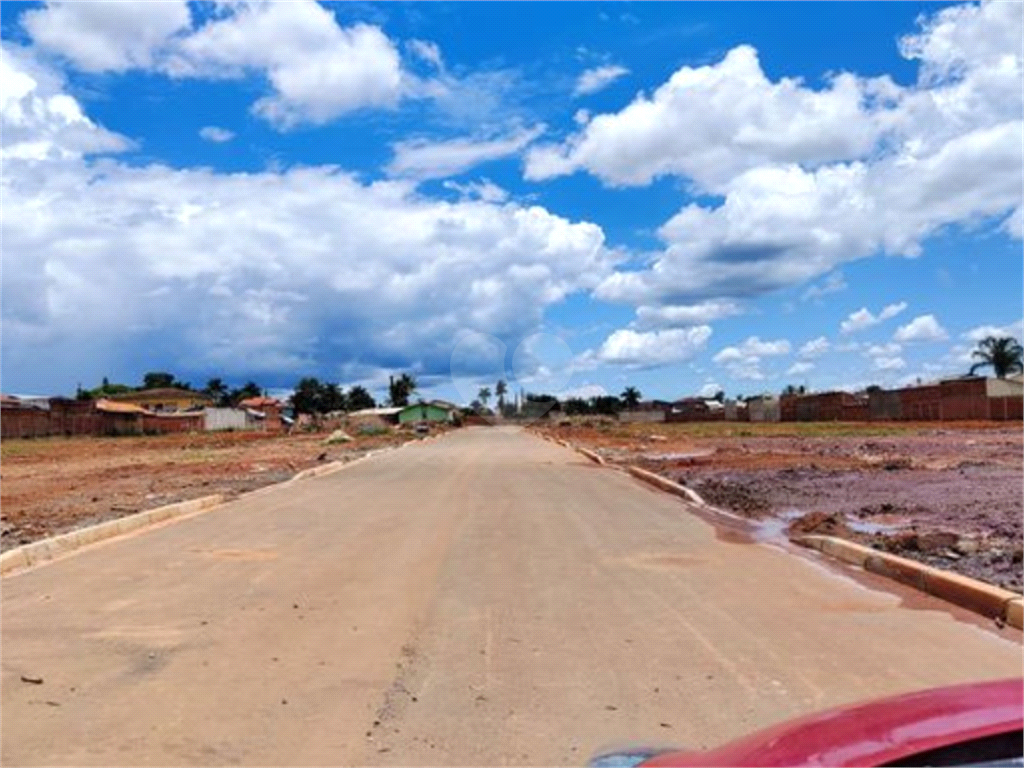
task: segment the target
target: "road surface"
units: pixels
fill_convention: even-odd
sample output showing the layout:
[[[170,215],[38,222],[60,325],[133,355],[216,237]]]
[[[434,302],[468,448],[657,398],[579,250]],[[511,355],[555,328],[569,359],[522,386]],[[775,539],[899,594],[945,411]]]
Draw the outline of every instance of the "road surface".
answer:
[[[771,546],[723,541],[679,500],[516,429],[471,428],[370,459],[336,473],[238,500],[208,513],[91,547],[64,559],[7,577],[2,582],[2,762],[6,765],[580,764],[598,747],[627,741],[707,746],[790,716],[853,700],[954,682],[1020,675],[1022,655],[1017,637],[959,620],[941,602],[863,586],[829,567]]]

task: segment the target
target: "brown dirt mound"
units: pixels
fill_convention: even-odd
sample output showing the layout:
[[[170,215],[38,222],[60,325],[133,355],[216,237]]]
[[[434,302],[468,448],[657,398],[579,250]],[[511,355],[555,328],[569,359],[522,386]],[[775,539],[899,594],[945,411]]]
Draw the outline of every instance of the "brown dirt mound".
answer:
[[[709,479],[702,482],[694,488],[705,501],[714,506],[733,511],[747,517],[759,518],[769,514],[772,505],[760,494],[751,491],[747,486],[743,484],[713,479]]]
[[[837,513],[811,512],[793,521],[787,528],[787,533],[792,539],[805,535],[820,535],[834,536],[857,541],[857,535],[850,529],[844,516]]]

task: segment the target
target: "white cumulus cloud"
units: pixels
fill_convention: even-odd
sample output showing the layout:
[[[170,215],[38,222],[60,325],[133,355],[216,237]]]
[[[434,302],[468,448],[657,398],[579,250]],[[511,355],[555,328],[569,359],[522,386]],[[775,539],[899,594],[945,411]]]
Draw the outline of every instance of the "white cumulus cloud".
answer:
[[[231,140],[236,136],[233,131],[223,128],[215,126],[206,126],[199,130],[200,137],[208,141],[216,143],[223,143]]]
[[[118,152],[131,148],[132,143],[127,138],[102,128],[88,118],[77,101],[63,92],[63,81],[58,75],[37,65],[27,50],[3,42],[0,58],[0,124],[3,140],[0,156],[6,161],[15,159],[44,161],[90,154]]]
[[[703,348],[712,334],[712,330],[707,324],[688,328],[669,329],[646,332],[640,332],[629,329],[620,329],[613,332],[602,344],[596,355],[597,359],[606,363],[639,367],[659,366],[682,361],[688,359]]]
[[[949,335],[932,314],[915,317],[909,324],[899,327],[893,337],[897,342],[933,342],[945,340]]]
[[[387,167],[389,175],[422,179],[441,178],[458,174],[476,165],[517,154],[544,132],[546,126],[539,125],[528,128],[519,128],[505,135],[491,138],[458,138],[439,141],[430,141],[422,139],[404,141],[393,144],[394,157]]]
[[[122,72],[136,68],[146,69],[156,66],[159,59],[172,45],[172,37],[191,28],[191,17],[186,0],[162,0],[158,2],[56,2],[51,0],[41,7],[25,11],[20,20],[36,45],[45,50],[65,57],[79,69],[88,72]]]
[[[876,316],[865,307],[850,314],[845,320],[841,322],[840,329],[841,333],[852,333],[864,330],[896,316],[905,310],[908,306],[906,301],[888,305]]]
[[[573,95],[579,96],[594,93],[603,89],[616,80],[628,74],[629,70],[624,67],[616,65],[605,65],[585,70],[577,80]]]
[[[433,65],[436,69],[443,70],[444,66],[442,54],[438,45],[431,41],[427,41],[416,39],[408,41],[407,46],[410,52],[414,55]]]
[[[791,351],[790,341],[783,339],[772,341],[762,341],[758,336],[751,336],[739,345],[726,347],[721,350],[712,358],[715,363],[726,368],[733,378],[738,379],[759,380],[765,378],[759,366],[763,357],[779,356],[787,354]]]
[[[729,300],[713,300],[690,305],[641,306],[636,309],[636,326],[640,328],[669,327],[676,327],[705,324],[713,320],[739,314],[743,311],[738,304]]]
[[[83,116],[80,104],[12,56],[4,56],[4,80],[20,87],[2,89],[5,149],[49,141],[51,150],[33,155],[21,151],[4,158],[2,238],[3,243],[2,322],[5,378],[30,390],[32,371],[67,371],[67,378],[100,379],[116,361],[141,355],[186,375],[189,370],[269,372],[363,370],[402,367],[427,375],[447,373],[453,339],[466,328],[513,342],[538,328],[546,306],[594,286],[616,262],[599,225],[562,218],[541,207],[472,199],[453,202],[422,195],[408,181],[365,182],[330,165],[237,174],[90,159],[87,154],[122,142]],[[11,126],[24,132],[17,144],[7,144]]]
[[[842,274],[837,272],[828,275],[824,281],[819,285],[813,285],[806,289],[801,297],[803,301],[820,298],[823,296],[844,291],[848,286]]]
[[[904,368],[906,364],[904,360],[900,357],[887,357],[881,356],[873,358],[874,366],[876,370],[898,370]]]
[[[991,325],[984,325],[973,328],[962,335],[963,338],[971,341],[978,342],[988,337],[1012,337],[1020,340],[1024,339],[1024,320],[1019,320],[1016,322],[1001,326]]]
[[[799,355],[803,358],[814,358],[820,356],[829,350],[830,346],[829,340],[826,337],[822,336],[805,343],[799,350]]]
[[[695,190],[722,198],[718,203],[689,203],[657,231],[664,247],[652,255],[647,269],[615,272],[596,291],[601,299],[641,304],[675,303],[727,296],[744,298],[813,280],[836,271],[843,263],[880,253],[916,257],[925,238],[950,225],[974,226],[991,220],[1011,236],[1018,234],[1022,198],[1019,169],[1024,165],[1024,100],[1021,93],[1024,4],[993,2],[948,8],[922,18],[920,31],[901,42],[902,55],[920,62],[920,75],[916,83],[901,86],[888,77],[862,77],[850,72],[833,73],[820,89],[794,78],[769,79],[761,68],[756,50],[744,45],[731,50],[721,61],[701,67],[682,67],[650,95],[641,94],[619,112],[595,115],[561,143],[534,145],[527,153],[525,176],[539,180],[586,170],[610,186],[646,185],[659,176],[678,176]]]
[[[713,381],[709,381],[702,386],[698,393],[699,396],[705,398],[712,398],[722,389],[719,384]]]
[[[301,123],[321,124],[359,108],[393,108],[405,97],[430,96],[431,88],[403,68],[398,48],[378,26],[360,23],[345,27],[338,23],[332,10],[312,0],[262,1],[224,3],[201,25],[194,25],[187,3],[177,0],[131,3],[109,2],[51,2],[23,14],[23,26],[37,46],[69,60],[76,68],[90,72],[123,72],[134,69],[156,72],[178,78],[237,79],[253,73],[265,76],[272,92],[253,103],[253,111],[282,129]],[[440,62],[440,53],[434,44],[416,40],[414,54]]]
[[[509,197],[508,192],[488,179],[484,178],[477,181],[468,182],[463,184],[449,180],[443,182],[443,187],[458,192],[463,199],[477,199],[492,203],[498,203],[506,201]]]

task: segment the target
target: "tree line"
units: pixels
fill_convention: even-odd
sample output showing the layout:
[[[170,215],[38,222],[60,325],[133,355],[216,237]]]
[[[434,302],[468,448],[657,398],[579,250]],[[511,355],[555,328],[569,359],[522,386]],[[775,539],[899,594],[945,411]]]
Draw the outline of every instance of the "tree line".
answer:
[[[141,385],[130,385],[110,382],[108,377],[104,376],[100,385],[91,389],[84,389],[79,385],[75,396],[80,400],[91,400],[129,393],[157,389],[172,388],[195,392],[208,396],[218,407],[231,407],[246,399],[263,395],[265,391],[255,382],[249,381],[239,387],[232,388],[226,385],[222,378],[216,377],[209,379],[206,386],[200,389],[193,389],[190,382],[178,380],[174,374],[162,371],[154,371],[144,373]]]
[[[145,372],[139,385],[112,383],[104,376],[100,385],[91,389],[77,388],[77,398],[83,400],[97,399],[115,395],[161,388],[175,388],[202,393],[220,407],[232,407],[246,399],[267,394],[256,382],[250,380],[238,387],[229,387],[221,377],[210,378],[202,389],[194,390],[189,382],[180,380],[172,373],[164,371]],[[313,377],[303,377],[296,386],[291,401],[296,413],[321,414],[339,411],[352,411],[377,407],[377,402],[365,386],[355,385],[346,391],[341,385]],[[602,395],[589,398],[571,397],[561,401],[554,395],[526,393],[518,408],[525,415],[553,410],[572,415],[616,415],[619,411],[637,408],[642,396],[640,390],[633,386],[627,386],[620,395]],[[974,375],[977,370],[988,366],[999,379],[1024,369],[1024,350],[1014,337],[988,337],[979,341],[972,355],[978,362],[970,367],[969,375]],[[477,413],[489,411],[488,403],[494,394],[498,412],[507,416],[515,415],[516,407],[507,401],[508,386],[506,381],[498,379],[493,390],[488,386],[482,386],[469,409]],[[419,387],[415,377],[407,373],[389,377],[388,404],[394,407],[406,407]],[[782,394],[805,394],[804,386],[787,385]],[[712,398],[722,402],[726,395],[719,390]],[[737,400],[750,399],[738,394]]]
[[[231,387],[220,377],[209,378],[205,387],[194,389],[190,382],[180,380],[171,372],[153,371],[143,374],[141,385],[133,385],[112,382],[105,375],[100,385],[90,389],[77,388],[76,398],[80,400],[90,400],[155,389],[174,388],[198,393],[206,396],[218,407],[234,407],[244,400],[266,395],[266,391],[254,381],[249,381],[239,387]],[[370,391],[360,385],[354,385],[346,391],[340,384],[311,377],[303,377],[297,384],[290,400],[296,413],[321,414],[339,411],[352,411],[376,407],[377,403]],[[389,380],[389,404],[398,407],[406,407],[417,388],[416,379],[407,372]]]
[[[296,413],[315,414],[323,414],[343,411],[348,412],[377,407],[377,402],[368,390],[360,385],[354,385],[346,391],[339,384],[326,381],[322,382],[316,377],[305,377],[299,381],[291,398],[291,402]],[[406,407],[418,386],[416,379],[408,373],[403,373],[396,377],[392,375],[389,379],[389,390],[388,403],[393,407]]]

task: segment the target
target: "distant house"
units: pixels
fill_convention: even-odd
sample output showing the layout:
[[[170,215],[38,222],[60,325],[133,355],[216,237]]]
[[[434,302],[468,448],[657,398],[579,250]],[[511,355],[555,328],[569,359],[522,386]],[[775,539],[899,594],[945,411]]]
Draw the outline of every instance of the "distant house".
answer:
[[[114,401],[110,399],[101,399],[94,402],[94,409],[101,417],[99,434],[110,435],[137,435],[143,433],[143,419],[149,412],[142,406],[132,403]]]
[[[354,411],[347,414],[347,419],[351,422],[359,423],[360,422],[372,423],[376,422],[384,424],[397,424],[399,415],[403,408],[399,407],[375,407]]]
[[[779,398],[780,420],[786,422],[866,421],[870,418],[870,407],[867,395],[857,395],[842,391],[829,391],[829,392],[794,394],[784,394]]]
[[[723,420],[725,416],[724,406],[716,400],[710,400],[702,398],[684,398],[673,402],[671,411],[667,417],[667,421],[710,421]]]
[[[440,399],[432,399],[430,403],[449,410],[453,413],[456,413],[460,411],[461,407],[449,401],[444,400]]]
[[[264,396],[258,396],[256,397],[246,398],[238,403],[238,407],[251,409],[259,411],[269,407],[274,408],[280,408],[282,405],[280,401],[275,398]]]
[[[256,426],[267,431],[278,431],[284,428],[285,424],[282,416],[283,404],[276,398],[265,396],[259,396],[241,400],[238,407],[247,413],[249,428],[253,428],[253,419],[260,423]]]
[[[168,387],[149,389],[109,396],[106,400],[121,403],[134,404],[155,412],[169,412],[203,408],[214,405],[212,399],[203,393],[179,388]]]
[[[1009,377],[1002,379],[973,376],[963,376],[896,390],[891,393],[896,399],[894,403],[886,402],[885,415],[889,418],[899,418],[905,420],[1020,420],[1024,405],[1024,384],[1019,378]],[[878,401],[888,393],[871,391],[868,399],[873,401],[872,415],[876,417],[883,409]]]
[[[12,407],[33,408],[47,410],[50,408],[51,396],[39,395],[14,394],[12,395],[0,395],[7,407]]]
[[[398,414],[398,423],[403,424],[414,423],[422,421],[448,423],[454,421],[458,409],[451,404],[440,401],[432,401],[410,405],[400,410]]]
[[[726,400],[723,405],[726,421],[749,421],[749,416],[747,404],[739,400]]]
[[[781,419],[780,406],[780,402],[778,398],[772,395],[762,395],[748,398],[746,402],[748,411],[749,422],[779,422]]]

